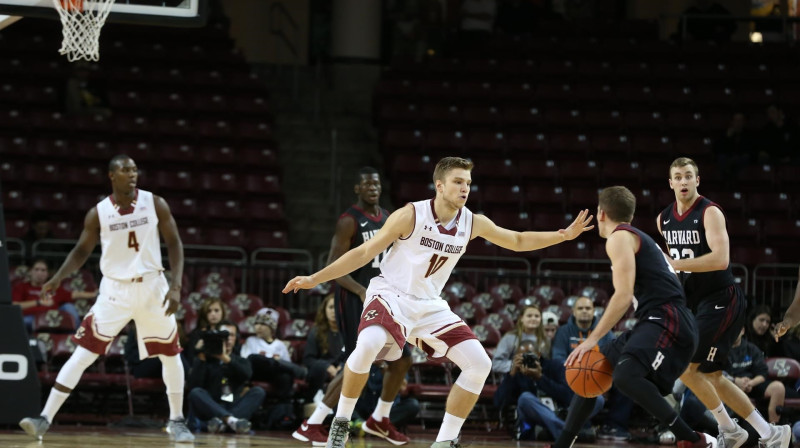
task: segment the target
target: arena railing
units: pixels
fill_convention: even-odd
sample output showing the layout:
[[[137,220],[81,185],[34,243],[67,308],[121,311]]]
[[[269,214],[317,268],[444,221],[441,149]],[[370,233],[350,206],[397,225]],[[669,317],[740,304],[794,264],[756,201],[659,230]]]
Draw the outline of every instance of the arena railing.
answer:
[[[284,294],[280,291],[290,279],[298,275],[311,275],[314,271],[312,254],[308,250],[259,248],[251,252],[249,267],[251,274],[251,280],[247,291],[260,297],[265,304],[286,308],[294,316],[306,316],[314,313],[321,298],[312,292],[302,291],[297,294]]]
[[[800,269],[800,264],[774,263],[776,264],[760,264],[755,267],[753,271],[752,284],[752,290],[750,294],[754,299],[756,304],[765,304],[771,307],[773,312],[780,311],[780,315],[791,304],[797,286],[798,278],[798,269]]]

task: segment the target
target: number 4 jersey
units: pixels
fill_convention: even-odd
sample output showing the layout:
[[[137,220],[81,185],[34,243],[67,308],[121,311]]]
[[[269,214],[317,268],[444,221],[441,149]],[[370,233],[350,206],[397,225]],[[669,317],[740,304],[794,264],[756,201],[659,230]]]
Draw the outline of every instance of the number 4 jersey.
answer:
[[[711,252],[707,242],[704,224],[705,211],[710,207],[721,207],[703,196],[699,196],[691,208],[682,215],[678,213],[677,206],[675,202],[662,211],[659,217],[662,233],[669,249],[670,255],[673,259],[695,258]],[[710,294],[728,287],[734,284],[734,279],[729,265],[725,270],[692,273],[684,272],[679,273],[689,303],[694,305]]]
[[[154,195],[150,192],[137,189],[135,201],[126,209],[120,209],[115,202],[112,194],[97,204],[97,211],[100,223],[100,237],[102,252],[100,266],[103,276],[122,281],[140,277],[147,273],[163,271],[158,224],[154,201]]]
[[[382,276],[394,287],[406,293],[422,299],[439,299],[442,290],[458,260],[465,252],[472,233],[473,218],[472,212],[465,207],[461,207],[453,223],[440,223],[434,208],[434,199],[412,202],[415,212],[414,229],[408,237],[397,239],[380,266]]]

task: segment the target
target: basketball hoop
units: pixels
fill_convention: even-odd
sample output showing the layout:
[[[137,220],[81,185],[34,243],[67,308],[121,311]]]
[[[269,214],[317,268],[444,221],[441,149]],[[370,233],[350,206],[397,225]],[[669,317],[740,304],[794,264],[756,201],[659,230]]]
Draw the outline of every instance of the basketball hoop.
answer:
[[[63,27],[62,31],[63,37],[62,46],[58,53],[66,56],[71,63],[81,59],[88,61],[99,61],[99,39],[101,30],[110,12],[114,0],[52,0],[61,20]]]

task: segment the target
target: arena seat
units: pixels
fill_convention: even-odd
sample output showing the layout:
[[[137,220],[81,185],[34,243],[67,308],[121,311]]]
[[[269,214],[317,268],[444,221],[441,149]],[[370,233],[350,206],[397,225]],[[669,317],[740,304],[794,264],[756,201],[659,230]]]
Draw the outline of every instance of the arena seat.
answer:
[[[511,330],[514,326],[514,322],[508,314],[504,313],[490,313],[480,321],[480,324],[484,326],[490,326],[498,330],[502,334]]]

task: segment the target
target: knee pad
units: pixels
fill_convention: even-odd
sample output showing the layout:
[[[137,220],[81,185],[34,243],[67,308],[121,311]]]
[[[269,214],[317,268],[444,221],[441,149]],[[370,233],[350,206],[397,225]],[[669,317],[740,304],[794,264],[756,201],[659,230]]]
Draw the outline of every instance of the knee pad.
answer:
[[[359,374],[368,373],[372,364],[376,359],[379,353],[384,349],[388,342],[396,345],[384,328],[377,325],[372,325],[363,329],[359,334],[355,349],[346,362],[348,368],[353,372]]]
[[[99,355],[92,352],[79,345],[69,359],[60,370],[55,381],[68,389],[74,389],[78,383],[84,371],[97,359]]]
[[[479,342],[474,339],[470,339],[450,348],[448,352],[447,357],[457,365],[462,371],[455,383],[465,390],[475,394],[480,394],[487,378],[491,371],[491,360]]]
[[[173,356],[159,355],[158,356],[162,364],[162,376],[168,393],[174,393],[183,392],[185,376],[183,365],[178,355]]]

